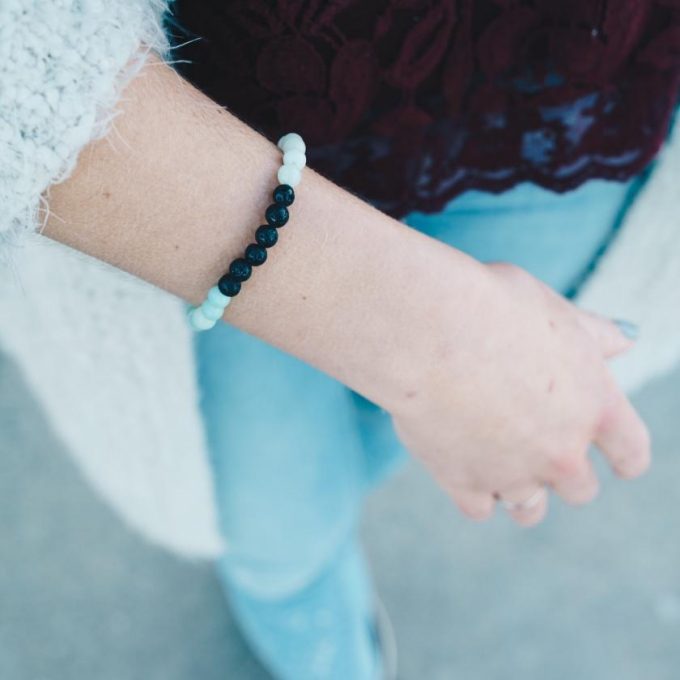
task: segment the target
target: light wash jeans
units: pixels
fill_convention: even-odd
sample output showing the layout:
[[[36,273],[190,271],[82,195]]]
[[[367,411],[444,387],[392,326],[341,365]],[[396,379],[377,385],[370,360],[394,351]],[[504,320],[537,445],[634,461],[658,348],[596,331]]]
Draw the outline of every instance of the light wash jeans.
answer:
[[[388,415],[341,383],[297,359],[229,325],[220,322],[213,330],[196,336],[202,405],[214,470],[222,528],[230,549],[219,563],[219,573],[237,620],[251,646],[274,676],[282,680],[376,680],[380,675],[380,660],[373,637],[372,583],[357,540],[357,522],[363,498],[369,489],[395,469],[407,454],[395,435]],[[472,190],[453,200],[438,214],[411,213],[404,222],[484,261],[502,260],[517,263],[564,294],[573,289],[613,232],[641,179],[624,184],[594,180],[562,196],[526,183],[497,196]]]

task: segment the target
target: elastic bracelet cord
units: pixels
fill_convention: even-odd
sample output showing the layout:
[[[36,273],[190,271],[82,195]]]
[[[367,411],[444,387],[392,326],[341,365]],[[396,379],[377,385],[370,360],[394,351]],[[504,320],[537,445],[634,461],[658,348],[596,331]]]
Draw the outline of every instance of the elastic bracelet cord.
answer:
[[[248,245],[245,250],[244,255],[233,260],[229,266],[228,270],[210,290],[200,306],[190,308],[187,316],[191,328],[196,331],[203,331],[212,328],[223,315],[232,298],[240,292],[242,283],[249,279],[252,273],[252,267],[262,265],[267,259],[267,250],[275,245],[279,239],[277,229],[283,227],[289,220],[288,207],[293,204],[295,197],[294,188],[300,183],[302,171],[306,164],[306,146],[301,136],[296,133],[288,133],[280,138],[277,145],[283,154],[283,162],[277,173],[277,178],[280,183],[273,191],[273,203],[266,208],[265,217],[267,224],[259,226],[255,233],[255,242]]]

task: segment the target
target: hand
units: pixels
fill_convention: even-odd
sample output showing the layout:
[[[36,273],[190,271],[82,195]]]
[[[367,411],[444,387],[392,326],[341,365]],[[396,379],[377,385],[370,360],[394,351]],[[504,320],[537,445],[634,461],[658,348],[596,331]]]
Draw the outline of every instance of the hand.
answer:
[[[587,453],[591,442],[596,444],[619,476],[630,479],[643,473],[650,463],[650,437],[647,429],[612,377],[605,360],[633,346],[613,322],[581,310],[521,269],[507,264],[487,264],[488,282],[475,304],[477,313],[468,316],[461,329],[460,320],[451,320],[451,338],[425,366],[420,383],[413,388],[400,409],[391,411],[395,430],[407,448],[425,464],[464,514],[479,521],[492,516],[497,498],[514,503],[528,500],[544,485],[551,488],[566,501],[577,505],[591,501],[598,493],[598,482]],[[530,525],[539,522],[547,511],[547,492],[528,508],[509,510],[519,524]]]

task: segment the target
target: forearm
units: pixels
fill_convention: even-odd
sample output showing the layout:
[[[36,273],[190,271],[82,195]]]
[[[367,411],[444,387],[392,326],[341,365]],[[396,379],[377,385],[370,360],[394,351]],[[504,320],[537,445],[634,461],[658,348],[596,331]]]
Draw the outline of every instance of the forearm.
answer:
[[[281,152],[273,144],[195,90],[167,66],[157,61],[150,63],[125,91],[113,129],[107,138],[90,144],[82,153],[74,175],[48,192],[49,216],[44,234],[140,277],[196,304],[252,239],[275,186]],[[439,329],[429,328],[436,305],[461,305],[461,324],[481,269],[474,261],[385,215],[306,168],[290,217],[265,265],[257,268],[224,314],[226,321],[312,364],[390,410],[404,398],[420,368],[405,361],[404,356],[431,356],[447,345]],[[433,298],[433,272],[440,285]]]

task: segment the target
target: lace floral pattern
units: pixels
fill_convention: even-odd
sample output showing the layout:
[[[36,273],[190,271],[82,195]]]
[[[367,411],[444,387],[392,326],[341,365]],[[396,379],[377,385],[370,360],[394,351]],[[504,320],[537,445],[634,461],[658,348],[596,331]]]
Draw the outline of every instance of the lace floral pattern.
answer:
[[[253,0],[230,2],[186,0],[175,5],[177,43],[199,37],[178,49],[178,58],[190,60],[178,68],[207,94],[274,141],[281,130],[298,129],[309,142],[308,161],[312,167],[397,218],[415,209],[431,213],[469,187],[499,192],[525,180],[563,192],[593,177],[625,180],[643,169],[662,145],[678,98],[680,81],[680,0]]]

